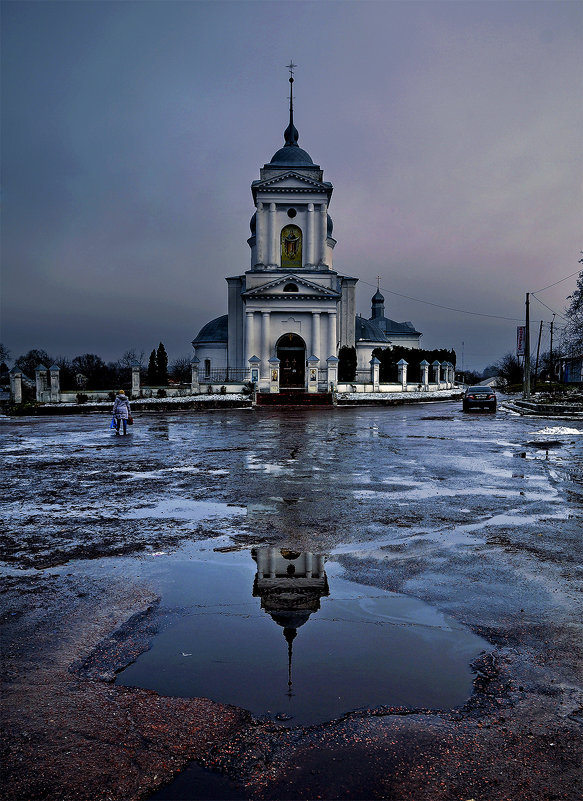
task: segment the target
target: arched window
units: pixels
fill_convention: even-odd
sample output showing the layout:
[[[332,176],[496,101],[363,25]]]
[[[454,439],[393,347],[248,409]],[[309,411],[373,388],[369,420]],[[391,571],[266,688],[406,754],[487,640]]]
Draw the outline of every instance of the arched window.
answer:
[[[206,378],[210,377],[211,364],[211,360],[209,359],[205,359],[204,362],[204,374]]]
[[[299,290],[297,285],[293,283],[289,283],[284,286],[283,291],[284,292],[298,292]]]

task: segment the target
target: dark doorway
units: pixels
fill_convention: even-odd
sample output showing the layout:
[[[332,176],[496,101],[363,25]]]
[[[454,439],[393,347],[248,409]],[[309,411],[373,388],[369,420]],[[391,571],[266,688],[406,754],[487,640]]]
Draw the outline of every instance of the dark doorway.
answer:
[[[305,382],[306,347],[302,338],[295,334],[289,333],[282,336],[277,343],[277,357],[280,361],[280,389],[291,388],[305,388]]]

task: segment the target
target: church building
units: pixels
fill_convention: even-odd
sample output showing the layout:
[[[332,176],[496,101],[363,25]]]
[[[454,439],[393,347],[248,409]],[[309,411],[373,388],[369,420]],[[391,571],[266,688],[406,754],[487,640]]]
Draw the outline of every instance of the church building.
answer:
[[[332,184],[324,179],[323,170],[298,143],[299,135],[293,121],[293,65],[290,65],[290,97],[289,124],[284,133],[284,144],[260,170],[259,180],[253,181],[251,188],[255,209],[250,225],[251,233],[248,243],[251,253],[250,269],[243,274],[226,278],[228,286],[228,313],[209,322],[202,328],[192,343],[202,379],[211,375],[254,380],[260,391],[268,389],[273,368],[277,366],[280,389],[307,389],[309,375],[337,360],[340,347],[356,347],[358,369],[368,370],[374,348],[396,344],[418,349],[421,335],[410,322],[399,323],[384,317],[384,297],[378,290],[373,297],[371,318],[356,317],[355,294],[357,278],[340,274],[333,269],[333,255],[336,244],[329,210],[333,189]]]

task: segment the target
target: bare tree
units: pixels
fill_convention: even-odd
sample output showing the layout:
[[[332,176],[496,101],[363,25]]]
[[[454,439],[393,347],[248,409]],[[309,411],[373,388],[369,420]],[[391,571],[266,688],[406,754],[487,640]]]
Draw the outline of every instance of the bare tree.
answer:
[[[130,349],[125,351],[119,361],[119,366],[123,368],[131,368],[133,364],[137,362],[141,369],[143,365],[144,355],[145,355],[143,350],[139,351],[135,349]]]
[[[171,363],[169,371],[170,377],[174,380],[183,383],[189,383],[191,376],[191,359],[187,356],[183,356],[176,359]]]
[[[567,355],[578,355],[583,353],[583,269],[579,274],[575,291],[566,299],[571,301],[565,311],[567,321],[562,339],[562,345]],[[578,261],[583,264],[583,258]]]

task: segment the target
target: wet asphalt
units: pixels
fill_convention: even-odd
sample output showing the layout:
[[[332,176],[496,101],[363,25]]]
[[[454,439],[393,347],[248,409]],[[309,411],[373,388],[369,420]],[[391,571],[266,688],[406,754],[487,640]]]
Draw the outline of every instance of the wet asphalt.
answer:
[[[39,608],[22,602],[24,588],[40,582],[55,588],[94,584],[99,577],[119,577],[138,594],[162,596],[164,570],[195,546],[242,551],[268,546],[321,554],[346,581],[419,599],[486,640],[492,648],[493,659],[473,672],[493,683],[489,692],[478,686],[463,712],[443,711],[445,718],[407,718],[408,731],[383,733],[381,728],[401,725],[402,710],[349,719],[331,729],[276,732],[261,727],[239,735],[239,741],[198,761],[226,773],[249,798],[411,798],[580,798],[576,764],[581,752],[581,663],[583,487],[583,423],[522,417],[507,412],[462,414],[459,401],[390,408],[243,410],[138,414],[128,437],[115,437],[102,416],[1,419],[3,438],[0,452],[5,517],[1,557],[9,588],[3,617],[10,642],[17,642]],[[506,728],[500,742],[476,744],[473,778],[454,780],[443,754],[417,758],[416,766],[440,764],[447,779],[440,782],[437,767],[417,776],[410,760],[433,726],[450,726],[451,753],[470,747],[452,717],[458,713],[489,738]],[[512,735],[523,773],[509,775],[509,787],[498,777],[508,773],[508,738]],[[369,741],[370,769],[357,780],[365,730]],[[178,797],[204,798],[210,788],[194,790],[195,782]],[[391,737],[405,750],[388,758],[386,748]],[[8,671],[14,670],[22,650],[14,647]],[[300,753],[303,769],[288,772]],[[552,754],[556,742],[563,749],[562,761]],[[344,752],[347,739],[353,743],[350,755]],[[110,630],[124,621],[111,618]],[[344,759],[344,773],[333,765]]]

